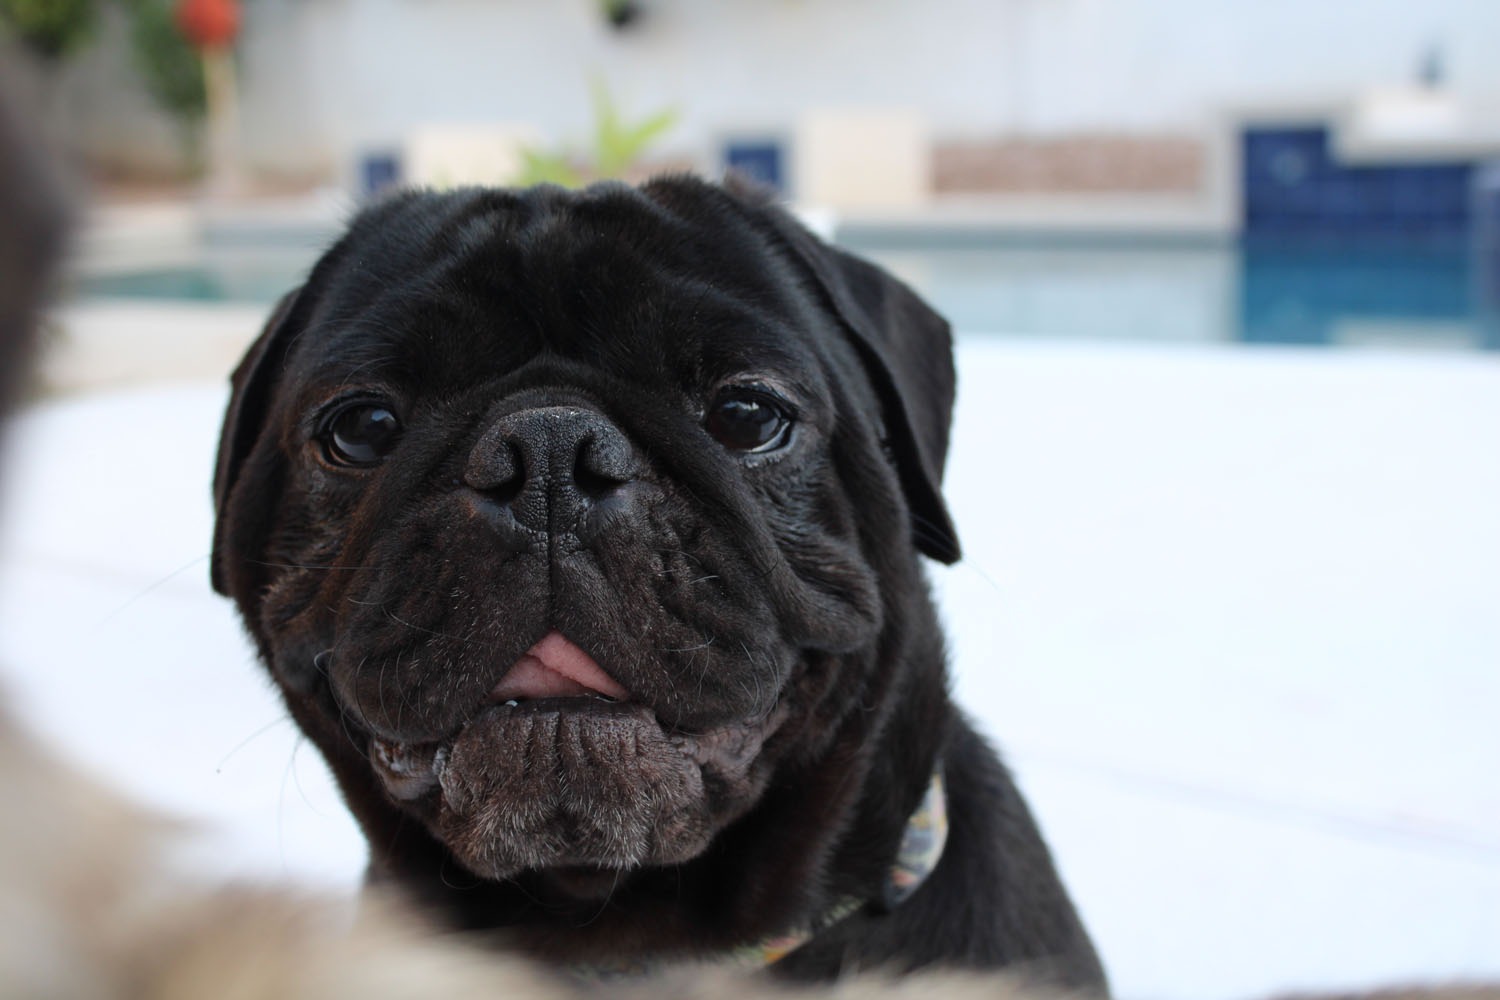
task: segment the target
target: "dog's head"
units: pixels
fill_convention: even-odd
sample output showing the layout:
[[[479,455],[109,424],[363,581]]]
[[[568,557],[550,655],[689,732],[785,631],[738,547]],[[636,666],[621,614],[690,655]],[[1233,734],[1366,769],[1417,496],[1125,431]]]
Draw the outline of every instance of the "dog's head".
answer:
[[[233,596],[296,717],[328,758],[371,836],[413,815],[450,854],[482,878],[505,878],[524,870],[611,872],[687,861],[756,804],[779,767],[806,766],[828,752],[850,715],[880,716],[906,681],[888,675],[905,604],[924,599],[915,552],[952,562],[958,547],[939,492],[954,381],[947,324],[884,272],[821,243],[759,195],[682,178],[642,186],[407,194],[366,211],[279,308],[235,374],[216,475],[215,587]]]

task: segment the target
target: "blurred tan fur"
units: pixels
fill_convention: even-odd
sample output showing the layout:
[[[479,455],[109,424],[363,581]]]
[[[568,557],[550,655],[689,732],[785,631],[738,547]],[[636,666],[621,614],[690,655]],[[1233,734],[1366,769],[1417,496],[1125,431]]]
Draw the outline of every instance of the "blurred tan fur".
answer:
[[[89,998],[315,997],[520,996],[543,1000],[573,995],[539,970],[422,931],[379,900],[362,901],[357,915],[332,902],[284,891],[247,888],[206,888],[170,871],[170,850],[187,832],[146,813],[51,758],[7,720],[0,720],[0,783],[7,801],[0,817],[0,994]]]

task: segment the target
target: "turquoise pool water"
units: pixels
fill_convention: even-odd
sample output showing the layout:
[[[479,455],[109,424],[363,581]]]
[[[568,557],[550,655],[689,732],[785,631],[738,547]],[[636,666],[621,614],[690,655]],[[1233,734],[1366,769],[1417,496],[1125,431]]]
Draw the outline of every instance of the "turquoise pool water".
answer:
[[[1213,243],[1140,246],[1070,244],[939,247],[899,247],[855,242],[850,247],[904,277],[965,333],[1028,338],[1127,341],[1218,341],[1335,346],[1361,345],[1464,350],[1500,350],[1500,254],[1482,255],[1465,246],[1245,247]],[[219,253],[191,266],[152,269],[79,279],[71,290],[75,297],[270,302],[299,281],[316,254],[311,250],[268,253]]]

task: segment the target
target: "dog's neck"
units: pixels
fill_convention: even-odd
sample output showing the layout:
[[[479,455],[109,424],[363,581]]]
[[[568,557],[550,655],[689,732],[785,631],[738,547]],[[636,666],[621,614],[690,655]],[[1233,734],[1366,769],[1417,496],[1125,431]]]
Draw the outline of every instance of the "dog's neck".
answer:
[[[879,900],[851,896],[842,898],[813,920],[797,928],[737,947],[721,956],[720,964],[745,970],[772,965],[863,908],[873,905],[890,911],[911,896],[936,868],[942,856],[948,833],[947,797],[940,762],[933,772],[923,798],[907,821],[897,855],[888,871]],[[569,970],[575,977],[588,981],[597,981],[660,971],[667,963],[653,959],[644,958],[608,964],[582,963],[571,966]]]

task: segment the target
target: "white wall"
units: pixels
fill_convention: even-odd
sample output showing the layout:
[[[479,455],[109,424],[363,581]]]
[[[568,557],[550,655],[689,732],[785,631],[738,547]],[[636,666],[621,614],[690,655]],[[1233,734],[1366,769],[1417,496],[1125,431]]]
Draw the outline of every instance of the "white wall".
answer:
[[[626,110],[639,114],[674,105],[684,116],[669,145],[707,156],[725,131],[788,130],[808,107],[903,107],[920,109],[938,135],[1189,128],[1224,103],[1345,97],[1363,87],[1411,80],[1423,49],[1436,42],[1444,48],[1449,81],[1459,92],[1500,99],[1500,0],[641,0],[646,17],[623,34],[605,27],[592,0],[252,0],[242,54],[247,139],[254,160],[283,166],[344,165],[357,148],[394,143],[416,122],[530,121],[557,140],[584,140],[590,129],[589,74],[603,75]]]

